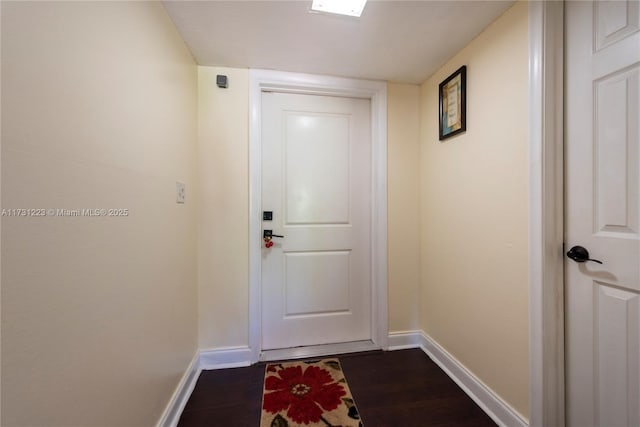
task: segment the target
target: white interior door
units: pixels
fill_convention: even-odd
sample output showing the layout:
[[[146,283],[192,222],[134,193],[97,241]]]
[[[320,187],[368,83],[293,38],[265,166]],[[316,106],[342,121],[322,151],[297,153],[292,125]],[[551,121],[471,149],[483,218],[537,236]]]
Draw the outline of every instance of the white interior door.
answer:
[[[640,132],[640,10],[638,1],[604,1],[596,2],[568,1],[566,5],[566,100],[565,104],[566,130],[566,226],[565,251],[577,244],[587,249],[591,257],[604,263],[566,261],[566,323],[567,421],[569,426],[640,426],[640,263],[639,236],[640,208],[639,204],[640,174],[639,136]]]
[[[285,237],[273,237],[273,246],[262,248],[262,349],[266,350],[366,340],[371,339],[371,151],[370,100],[269,92],[262,93],[262,211],[271,213],[273,219],[262,221],[263,229]]]

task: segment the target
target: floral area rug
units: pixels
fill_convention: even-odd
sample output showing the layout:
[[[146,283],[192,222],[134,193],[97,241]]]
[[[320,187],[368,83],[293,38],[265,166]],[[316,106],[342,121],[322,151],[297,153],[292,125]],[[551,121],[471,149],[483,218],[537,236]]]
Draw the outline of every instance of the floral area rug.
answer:
[[[265,379],[263,390],[262,412],[260,427],[362,427],[358,412],[338,359],[325,359],[317,361],[305,361],[285,363],[271,363],[266,365]]]

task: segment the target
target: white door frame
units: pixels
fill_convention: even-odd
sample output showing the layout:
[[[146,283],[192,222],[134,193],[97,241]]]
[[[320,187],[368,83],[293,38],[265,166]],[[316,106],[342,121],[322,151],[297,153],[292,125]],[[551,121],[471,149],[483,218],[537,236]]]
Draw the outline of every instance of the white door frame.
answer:
[[[564,253],[563,249],[564,183],[563,141],[564,103],[563,85],[564,45],[564,2],[558,1],[529,1],[529,157],[530,177],[529,200],[529,268],[530,352],[530,407],[529,426],[539,426],[560,427],[565,425],[564,342]]]
[[[261,93],[268,90],[281,92],[365,98],[371,100],[372,176],[371,243],[371,269],[372,291],[371,324],[372,340],[378,348],[387,349],[388,329],[387,298],[387,94],[385,82],[352,79],[275,71],[252,69],[250,73],[249,101],[250,113],[249,158],[250,179],[249,184],[249,229],[250,233],[249,250],[249,341],[252,364],[258,361],[261,349],[261,249],[262,242],[261,231],[262,224],[261,199]]]

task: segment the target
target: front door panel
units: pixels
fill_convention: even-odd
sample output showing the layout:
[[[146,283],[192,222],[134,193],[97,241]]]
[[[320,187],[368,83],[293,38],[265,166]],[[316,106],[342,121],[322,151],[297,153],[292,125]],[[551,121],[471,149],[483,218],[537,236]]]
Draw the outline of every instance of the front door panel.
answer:
[[[265,92],[262,97],[262,210],[273,212],[272,221],[263,221],[263,227],[284,238],[274,237],[272,246],[262,248],[262,349],[266,350],[364,340],[371,339],[371,266],[370,237],[371,179],[370,100]]]

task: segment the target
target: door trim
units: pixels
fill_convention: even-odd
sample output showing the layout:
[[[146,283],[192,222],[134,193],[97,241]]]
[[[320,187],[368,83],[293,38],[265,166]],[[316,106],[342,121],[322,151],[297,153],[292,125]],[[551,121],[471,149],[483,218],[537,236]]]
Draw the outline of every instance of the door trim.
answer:
[[[387,349],[388,329],[387,294],[387,91],[385,82],[353,79],[256,69],[250,69],[249,102],[250,113],[249,144],[249,211],[249,343],[252,363],[258,362],[261,349],[261,228],[262,224],[261,207],[261,92],[269,91],[364,98],[371,101],[372,174],[371,247],[371,268],[372,292],[371,323],[372,341],[378,348]]]
[[[529,5],[529,157],[530,177],[529,200],[529,268],[530,352],[530,426],[565,426],[564,340],[564,255],[563,251],[564,183],[563,141],[564,105],[563,81],[564,75],[564,1],[531,1]]]

